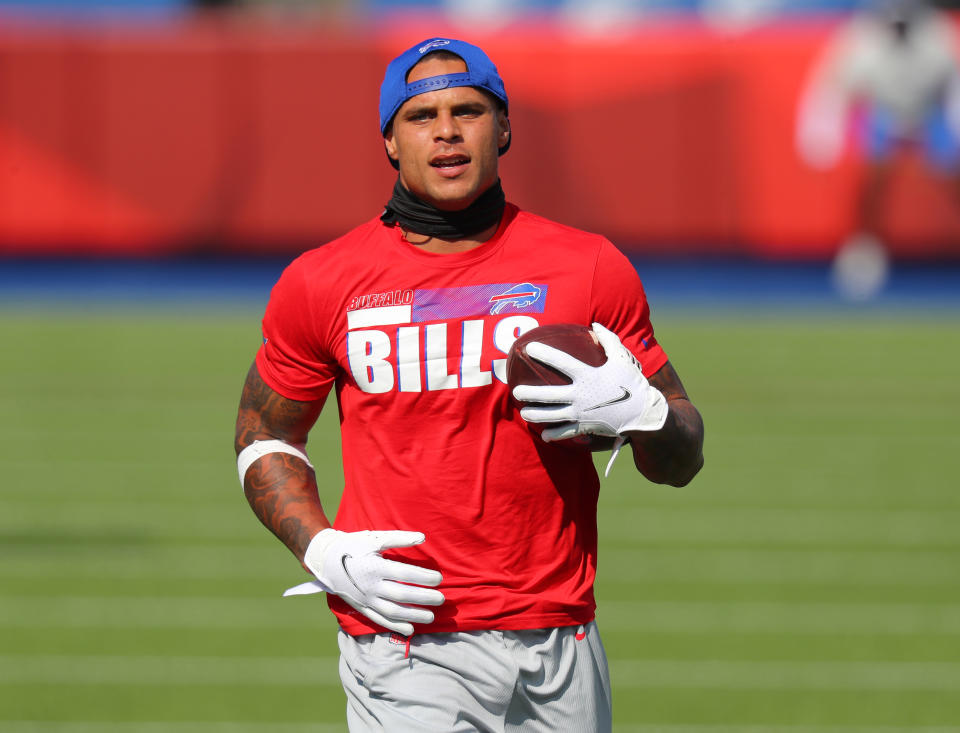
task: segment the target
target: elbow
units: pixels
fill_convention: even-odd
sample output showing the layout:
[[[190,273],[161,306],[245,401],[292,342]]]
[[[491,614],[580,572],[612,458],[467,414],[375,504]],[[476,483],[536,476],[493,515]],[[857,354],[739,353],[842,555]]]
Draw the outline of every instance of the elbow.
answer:
[[[645,478],[653,483],[672,486],[679,488],[688,485],[699,472],[705,462],[701,453],[695,460],[674,463],[667,466],[654,466],[637,462],[637,468]]]
[[[696,440],[689,441],[672,452],[642,449],[635,444],[634,458],[636,467],[643,476],[653,483],[678,487],[683,487],[689,484],[702,469],[704,462],[702,432]]]
[[[668,484],[677,487],[683,487],[689,484],[700,471],[704,464],[703,448],[704,444],[704,428],[702,420],[697,412],[696,428],[691,440],[687,441],[686,459],[676,462],[673,479]]]
[[[670,480],[663,482],[668,485],[679,488],[687,486],[699,472],[702,468],[704,464],[704,459],[701,453],[698,458],[692,465],[684,467],[684,470],[676,472],[676,475],[670,477]]]

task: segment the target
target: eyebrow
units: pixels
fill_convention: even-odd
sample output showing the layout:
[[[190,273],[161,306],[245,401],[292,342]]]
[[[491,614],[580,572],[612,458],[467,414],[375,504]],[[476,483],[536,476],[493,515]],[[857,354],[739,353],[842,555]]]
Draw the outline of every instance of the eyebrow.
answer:
[[[480,101],[471,101],[459,102],[451,105],[451,111],[455,113],[473,112],[480,113],[489,110],[489,106]],[[402,115],[406,118],[414,117],[420,114],[432,112],[436,110],[438,105],[432,104],[421,104],[409,107]]]

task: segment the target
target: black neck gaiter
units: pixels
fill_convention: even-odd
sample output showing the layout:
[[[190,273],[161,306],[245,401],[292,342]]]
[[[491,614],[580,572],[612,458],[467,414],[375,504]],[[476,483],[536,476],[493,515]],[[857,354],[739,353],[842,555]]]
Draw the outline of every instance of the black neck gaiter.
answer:
[[[403,186],[398,177],[392,196],[380,218],[384,223],[391,225],[398,223],[403,229],[426,236],[448,240],[455,240],[468,238],[498,224],[505,208],[505,196],[499,180],[465,209],[456,211],[443,211],[415,196]]]

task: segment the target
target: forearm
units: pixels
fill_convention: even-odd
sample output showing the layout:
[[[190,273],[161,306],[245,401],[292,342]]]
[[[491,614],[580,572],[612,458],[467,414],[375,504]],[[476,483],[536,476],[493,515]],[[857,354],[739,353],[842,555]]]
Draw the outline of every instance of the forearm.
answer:
[[[687,398],[669,399],[669,412],[665,423],[659,431],[633,431],[629,434],[637,469],[649,480],[655,483],[683,486],[690,482],[704,464],[702,451],[704,434],[703,421],[698,411]]]
[[[282,453],[274,453],[264,456],[254,463],[247,472],[244,483],[244,493],[253,511],[263,524],[301,561],[312,537],[321,530],[332,526],[321,505],[314,473],[300,458]]]
[[[244,491],[249,504],[262,523],[272,532],[302,561],[308,543],[317,532],[330,526],[319,499],[314,471],[304,460],[294,455],[278,452],[264,455],[251,463],[243,478]],[[278,440],[301,449],[306,444],[307,436],[322,408],[322,402],[300,402],[282,397],[263,382],[256,368],[253,364],[248,373],[241,398],[237,419],[234,445],[237,455],[256,441]]]

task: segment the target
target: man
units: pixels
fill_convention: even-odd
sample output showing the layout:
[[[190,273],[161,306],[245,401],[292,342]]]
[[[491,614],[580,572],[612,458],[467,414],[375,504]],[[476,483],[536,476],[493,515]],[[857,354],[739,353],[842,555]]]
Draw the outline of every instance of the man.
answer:
[[[897,161],[905,151],[920,148],[929,172],[951,181],[954,189],[960,184],[960,79],[953,20],[923,0],[868,0],[860,11],[836,31],[816,61],[801,97],[795,137],[799,154],[812,167],[826,169],[836,164],[842,155],[850,124],[854,121],[856,153],[865,163],[855,206],[854,229],[838,251],[833,272],[835,283],[843,295],[862,300],[877,294],[886,283],[889,266],[884,236],[884,221],[888,198],[900,169]]]
[[[702,466],[703,423],[654,336],[637,272],[607,240],[533,216],[505,202],[498,175],[498,158],[511,144],[507,93],[493,62],[477,47],[452,39],[428,39],[390,63],[381,89],[380,122],[387,156],[400,175],[384,215],[295,260],[274,287],[263,323],[264,341],[244,385],[236,431],[239,473],[251,508],[317,579],[291,592],[325,591],[340,625],[341,673],[351,731],[611,730],[611,709],[606,660],[594,621],[598,480],[589,451],[566,438],[587,432],[630,439],[637,468],[651,480],[683,486]],[[528,354],[578,375],[570,387],[518,387],[515,399],[541,404],[518,409],[505,384],[505,356],[520,333],[549,322],[592,323],[609,356],[602,367],[586,367],[541,344],[530,344]],[[332,386],[340,407],[345,486],[334,529],[323,510],[304,444]],[[556,423],[539,437],[526,421]]]

